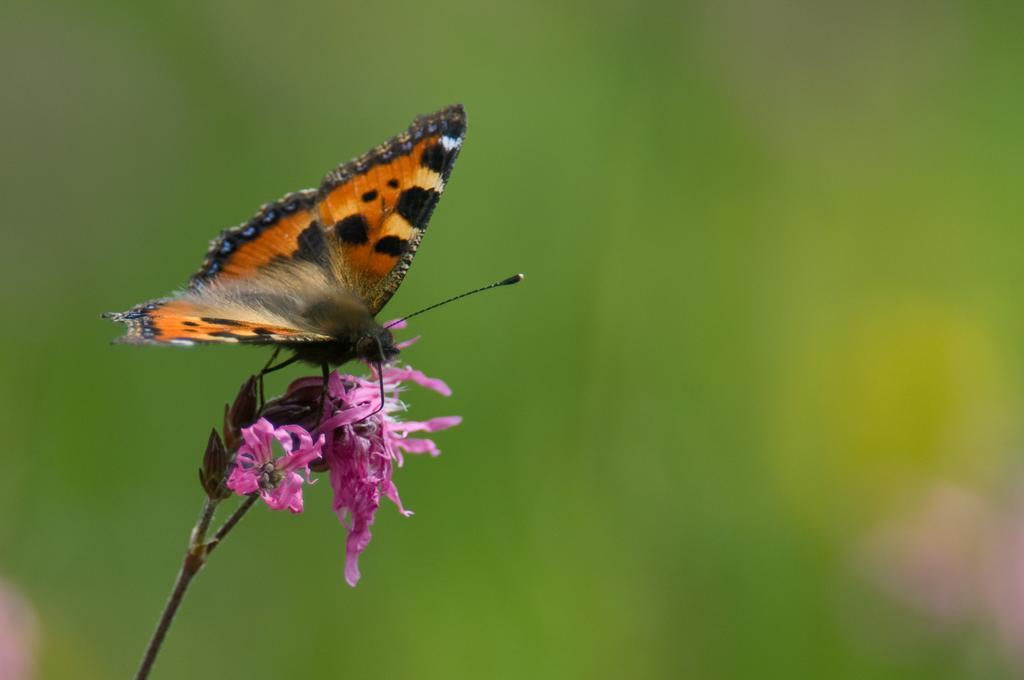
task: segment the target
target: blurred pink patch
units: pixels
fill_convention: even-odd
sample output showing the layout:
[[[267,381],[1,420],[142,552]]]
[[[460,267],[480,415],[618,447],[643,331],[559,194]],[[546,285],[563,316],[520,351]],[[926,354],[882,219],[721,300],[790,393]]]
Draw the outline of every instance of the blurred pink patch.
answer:
[[[1024,669],[1024,496],[1004,505],[962,487],[941,483],[935,486],[914,510],[877,531],[865,544],[868,569],[875,582],[891,597],[945,628],[979,624],[990,629],[1010,658]]]
[[[37,627],[35,617],[27,603],[10,585],[0,580],[0,680],[28,680],[34,676],[34,658],[36,646],[36,635]]]
[[[986,608],[992,619],[1003,646],[1013,655],[1020,667],[1024,668],[1024,497],[1018,496],[996,526],[989,550],[989,558],[983,581],[983,595]]]
[[[961,622],[975,612],[980,604],[980,591],[986,553],[991,542],[992,522],[991,511],[982,499],[962,488],[951,485],[939,485],[932,489],[917,508],[878,531],[868,542],[867,561],[875,580],[893,598],[921,611],[939,623],[951,624]]]

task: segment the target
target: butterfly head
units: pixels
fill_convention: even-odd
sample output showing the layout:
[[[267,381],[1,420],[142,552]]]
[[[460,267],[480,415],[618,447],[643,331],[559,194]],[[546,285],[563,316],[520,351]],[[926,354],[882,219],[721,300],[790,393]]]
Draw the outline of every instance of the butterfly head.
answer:
[[[385,328],[378,326],[357,340],[355,346],[356,357],[372,363],[378,362],[387,363],[399,354],[399,350],[395,344],[392,334]]]

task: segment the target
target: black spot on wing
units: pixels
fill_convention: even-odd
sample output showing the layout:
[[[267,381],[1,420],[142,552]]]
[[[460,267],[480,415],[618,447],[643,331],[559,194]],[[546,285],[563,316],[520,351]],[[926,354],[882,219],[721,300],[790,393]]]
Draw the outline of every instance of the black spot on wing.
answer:
[[[206,334],[212,337],[238,338],[238,336],[236,333],[228,331],[214,331]]]
[[[421,165],[430,169],[439,174],[441,174],[446,163],[447,155],[443,147],[440,143],[436,143],[424,149],[420,161]]]
[[[387,183],[390,188],[396,189],[399,187],[399,183],[397,179],[391,178]]]
[[[195,322],[189,321],[185,321],[184,320],[183,325],[191,327],[197,327],[199,324]]]
[[[377,252],[397,257],[404,253],[408,245],[408,241],[393,235],[389,235],[381,238],[374,246],[374,250]]]
[[[223,318],[211,317],[201,317],[201,321],[212,325],[235,326],[241,326],[242,324],[235,320]],[[187,326],[190,324],[194,326],[198,324],[189,322],[185,322]]]
[[[323,232],[318,222],[314,221],[299,234],[297,241],[299,247],[293,252],[293,257],[322,266],[327,266],[327,246]]]
[[[363,202],[371,202],[377,199],[378,195],[377,190],[371,190],[362,194],[361,198]]]
[[[255,334],[263,336],[273,335],[273,332],[268,329],[260,327],[257,327],[252,329]]]
[[[344,243],[355,245],[365,244],[368,240],[368,223],[362,215],[357,213],[346,217],[338,221],[334,226],[335,233]]]
[[[434,190],[413,186],[401,193],[396,209],[401,216],[414,227],[418,229],[425,229],[427,222],[439,197],[439,193]]]

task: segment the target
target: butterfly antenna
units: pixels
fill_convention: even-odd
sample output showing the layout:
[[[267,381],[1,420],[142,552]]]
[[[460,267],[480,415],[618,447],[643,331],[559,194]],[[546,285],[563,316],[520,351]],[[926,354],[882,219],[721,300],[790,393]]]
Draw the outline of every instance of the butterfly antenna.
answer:
[[[440,302],[434,304],[387,324],[384,328],[389,328],[421,314],[468,296],[498,287],[512,285],[518,283],[523,280],[524,274],[520,273],[515,275],[493,283],[449,298]]]

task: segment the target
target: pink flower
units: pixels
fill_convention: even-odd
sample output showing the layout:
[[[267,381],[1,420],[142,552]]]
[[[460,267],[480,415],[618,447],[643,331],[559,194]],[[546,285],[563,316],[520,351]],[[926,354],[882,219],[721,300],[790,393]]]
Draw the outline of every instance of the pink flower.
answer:
[[[454,416],[403,422],[396,415],[407,407],[398,399],[405,382],[412,382],[448,397],[452,392],[446,384],[410,367],[383,367],[383,401],[377,371],[367,378],[333,372],[329,376],[325,394],[322,377],[303,377],[292,382],[284,394],[265,403],[260,410],[261,420],[240,432],[245,443],[240,447],[227,487],[243,495],[259,490],[271,508],[290,507],[295,513],[302,510],[301,485],[304,478],[295,470],[304,470],[307,482],[311,471],[328,471],[334,496],[333,508],[347,532],[345,578],[352,587],[360,580],[359,557],[371,540],[370,528],[382,498],[390,499],[404,516],[413,514],[403,506],[392,476],[396,467],[402,467],[404,453],[439,455],[440,451],[432,439],[411,436],[419,432],[436,432],[459,424],[462,418]],[[280,440],[288,454],[272,462],[270,451],[273,436]],[[418,337],[396,344],[402,350],[417,341]],[[387,325],[396,329],[405,327],[405,321]],[[319,436],[314,445],[308,431]],[[275,429],[271,423],[291,423]]]
[[[297,425],[287,425],[275,428],[266,418],[261,418],[251,426],[242,428],[241,432],[244,442],[240,447],[235,458],[234,467],[227,482],[227,487],[241,495],[248,495],[258,491],[266,504],[275,511],[287,508],[295,514],[303,511],[302,485],[304,481],[311,484],[309,464],[320,458],[324,439],[322,434],[315,443],[305,429]],[[272,442],[276,437],[286,454],[273,460]]]
[[[398,398],[404,381],[411,381],[448,397],[452,392],[443,381],[429,378],[421,372],[408,368],[385,367],[383,371],[384,383],[384,401],[382,409],[380,387],[377,380],[332,373],[328,383],[328,396],[319,432],[326,436],[325,457],[334,494],[333,508],[347,530],[345,579],[353,587],[360,579],[358,560],[371,538],[370,529],[382,496],[391,500],[403,515],[413,514],[404,508],[392,478],[394,467],[403,465],[403,453],[428,453],[435,457],[441,452],[431,439],[409,437],[413,432],[432,432],[458,425],[462,419],[456,416],[436,418],[425,421],[400,421],[392,415],[406,408]]]

